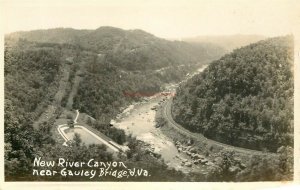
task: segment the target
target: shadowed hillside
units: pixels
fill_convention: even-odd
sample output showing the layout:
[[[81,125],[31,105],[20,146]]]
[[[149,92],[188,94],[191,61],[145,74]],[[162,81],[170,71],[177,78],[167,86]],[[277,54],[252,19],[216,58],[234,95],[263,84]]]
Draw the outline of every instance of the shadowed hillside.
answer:
[[[223,56],[220,60],[212,62],[204,72],[194,77],[185,84],[179,87],[178,91],[173,103],[173,115],[177,121],[192,131],[203,133],[206,137],[229,144],[246,148],[276,152],[281,146],[293,146],[293,58],[293,39],[290,35],[285,37],[272,38],[235,50],[230,54]]]

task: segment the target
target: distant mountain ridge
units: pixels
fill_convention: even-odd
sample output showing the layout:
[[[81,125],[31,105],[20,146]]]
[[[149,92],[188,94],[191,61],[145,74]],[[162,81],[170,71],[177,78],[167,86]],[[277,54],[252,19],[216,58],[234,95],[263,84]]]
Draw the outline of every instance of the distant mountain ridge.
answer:
[[[109,32],[113,35],[120,34],[124,34],[126,31],[129,32],[146,35],[153,36],[153,35],[144,31],[139,29],[125,30],[119,28],[108,26],[102,26],[94,30],[90,29],[84,29],[62,28],[64,27],[46,29],[42,29],[27,31],[18,31],[6,34],[5,38],[17,39],[22,38],[26,39],[30,41],[45,42],[62,43],[66,43],[75,42],[70,39],[81,37],[83,37],[90,34],[100,32],[105,32],[103,33]]]
[[[73,43],[73,40],[77,38],[87,34],[91,32],[91,30],[78,30],[70,28],[56,28],[52,29],[48,29],[46,30],[40,29],[42,30],[23,31],[15,32],[4,35],[6,39],[15,40],[22,39],[20,38],[26,39],[29,41],[41,42],[62,43]]]
[[[70,28],[61,28],[42,30],[37,30],[25,32],[17,32],[5,35],[6,41],[17,41],[21,39],[41,43],[49,43],[72,44],[80,47],[80,48],[100,54],[105,55],[105,60],[113,64],[130,70],[151,69],[157,69],[169,66],[204,64],[220,57],[225,53],[224,49],[218,46],[209,44],[191,44],[184,42],[175,42],[166,40],[155,36],[142,30],[137,29],[133,30],[125,30],[118,28],[107,26],[103,26],[93,30],[78,30]]]
[[[209,43],[217,45],[225,49],[230,52],[231,51],[234,49],[239,48],[243,46],[248,45],[252,43],[258,42],[258,41],[266,39],[267,37],[260,35],[244,35],[238,34],[236,35],[230,35],[210,36],[200,36],[188,38],[184,38],[181,40],[186,42],[193,43]]]

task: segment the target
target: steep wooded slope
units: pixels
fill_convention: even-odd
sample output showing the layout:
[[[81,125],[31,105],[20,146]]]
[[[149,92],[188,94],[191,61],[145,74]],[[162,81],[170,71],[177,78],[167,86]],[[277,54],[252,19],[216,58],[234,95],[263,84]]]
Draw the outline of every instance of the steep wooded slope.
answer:
[[[283,37],[273,38],[253,44],[236,50],[232,53],[224,56],[221,59],[210,64],[208,68],[202,73],[194,77],[179,88],[173,103],[173,115],[176,120],[190,130],[202,133],[207,137],[232,145],[261,150],[267,150],[275,152],[281,146],[293,146],[293,47],[293,40],[291,36]]]

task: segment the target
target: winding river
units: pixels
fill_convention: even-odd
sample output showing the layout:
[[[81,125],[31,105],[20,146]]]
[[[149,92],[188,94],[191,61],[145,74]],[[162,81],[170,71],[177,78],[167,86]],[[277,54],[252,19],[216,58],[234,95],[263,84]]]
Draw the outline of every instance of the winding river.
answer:
[[[176,147],[171,139],[164,135],[160,129],[155,127],[156,124],[155,119],[156,112],[153,108],[159,105],[163,100],[164,96],[158,95],[158,96],[150,98],[138,104],[133,105],[129,106],[125,111],[118,116],[116,120],[112,120],[112,124],[116,127],[124,130],[127,134],[131,134],[140,140],[149,144],[153,152],[160,154],[168,166],[180,170],[185,171],[191,170],[189,167],[189,169],[185,166],[181,166],[181,159],[186,159],[183,155],[179,155]]]
[[[155,127],[156,124],[155,119],[156,112],[153,108],[158,105],[162,103],[162,101],[166,101],[166,98],[170,98],[174,93],[177,86],[176,84],[171,84],[165,87],[168,95],[167,97],[163,96],[163,93],[159,93],[158,95],[147,98],[143,101],[139,103],[130,105],[130,106],[117,116],[116,120],[112,120],[111,123],[116,127],[124,130],[127,134],[131,134],[139,140],[145,142],[150,145],[153,151],[160,154],[168,166],[184,172],[189,172],[194,169],[186,166],[182,166],[182,160],[190,158],[183,154],[179,154],[173,140],[163,134],[163,133],[160,129]],[[190,78],[196,74],[201,72],[207,67],[205,66],[196,71],[194,74],[188,75],[186,79],[181,82],[185,82],[189,78]]]

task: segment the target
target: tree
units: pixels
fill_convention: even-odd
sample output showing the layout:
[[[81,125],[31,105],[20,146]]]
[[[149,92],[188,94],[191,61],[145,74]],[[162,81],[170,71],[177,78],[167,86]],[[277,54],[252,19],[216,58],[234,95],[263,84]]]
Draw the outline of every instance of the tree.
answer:
[[[156,127],[162,127],[166,125],[167,124],[167,120],[166,119],[162,117],[158,117],[156,121]]]
[[[82,141],[80,134],[76,133],[75,133],[73,138],[75,145],[76,146],[80,146],[80,145]]]
[[[74,121],[72,120],[68,120],[68,122],[67,123],[70,128],[74,128]]]

